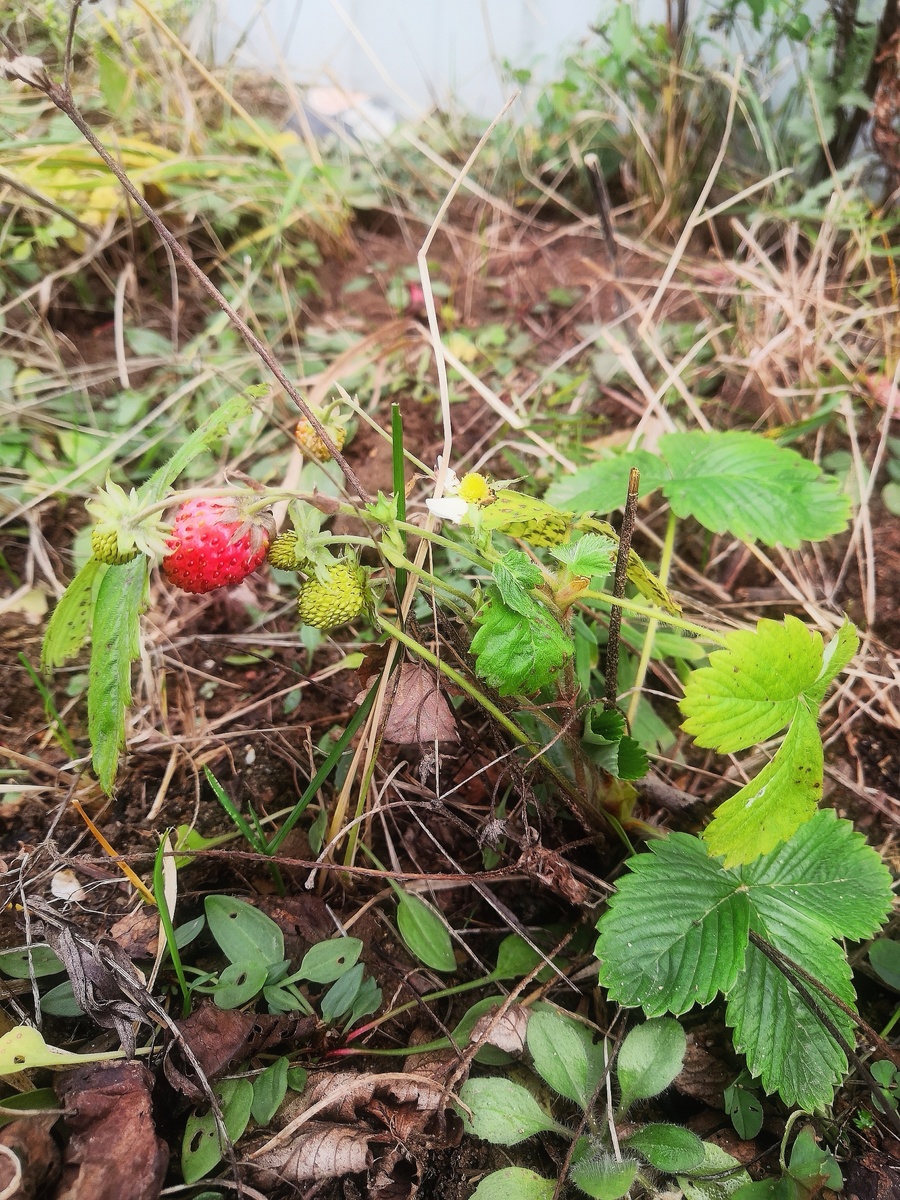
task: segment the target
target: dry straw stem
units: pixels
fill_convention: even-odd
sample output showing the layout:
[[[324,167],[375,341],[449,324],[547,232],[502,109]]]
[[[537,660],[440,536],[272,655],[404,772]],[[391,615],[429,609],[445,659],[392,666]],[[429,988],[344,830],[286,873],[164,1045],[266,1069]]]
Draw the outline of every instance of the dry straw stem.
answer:
[[[427,261],[428,251],[453,200],[493,130],[514,101],[515,94],[507,102],[491,123],[459,172],[434,218],[417,257],[438,376],[443,430],[443,454],[435,482],[434,497],[441,497],[452,450],[452,423],[448,383],[442,343]],[[328,840],[333,841],[343,826],[349,807],[350,794],[362,764],[362,781],[358,795],[356,816],[363,811],[374,762],[380,743],[380,731],[393,668],[400,650],[399,642],[391,640],[374,702],[337,801],[328,832]],[[400,606],[400,621],[405,621],[414,599],[419,582],[418,574],[413,570]],[[414,563],[416,568],[422,568],[429,549],[427,539],[422,538],[417,548]],[[352,863],[356,839],[352,834],[347,860]],[[429,514],[424,528],[429,532],[434,526],[434,518]]]

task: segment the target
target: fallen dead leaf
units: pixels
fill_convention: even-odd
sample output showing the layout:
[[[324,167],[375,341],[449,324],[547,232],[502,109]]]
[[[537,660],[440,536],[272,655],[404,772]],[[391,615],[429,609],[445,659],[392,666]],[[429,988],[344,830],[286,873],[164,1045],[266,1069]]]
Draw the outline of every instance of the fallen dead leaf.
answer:
[[[348,1126],[329,1123],[317,1123],[304,1128],[302,1135],[287,1145],[280,1147],[254,1161],[257,1167],[274,1172],[283,1181],[298,1182],[339,1177],[364,1172],[371,1166],[372,1156],[368,1145],[373,1134],[366,1130],[355,1130]]]
[[[19,1161],[21,1172],[21,1179],[17,1189],[11,1194],[17,1200],[30,1200],[47,1187],[58,1177],[60,1169],[60,1152],[49,1131],[57,1119],[56,1113],[43,1116],[22,1118],[12,1122],[0,1131],[0,1143],[11,1151]],[[0,1195],[4,1194],[14,1178],[14,1164],[7,1156],[0,1159]]]
[[[168,1146],[156,1134],[153,1122],[151,1092],[154,1076],[138,1062],[90,1064],[61,1075],[54,1084],[61,1103],[65,1107],[70,1139],[63,1158],[63,1175],[53,1200],[156,1200],[160,1193],[168,1164]]]
[[[470,1037],[470,1042],[490,1045],[516,1056],[521,1055],[524,1049],[528,1015],[526,1011],[521,1005],[513,1004],[501,1017],[494,1012],[486,1012],[474,1025]]]
[[[391,700],[383,734],[383,741],[397,744],[430,743],[437,741],[459,741],[459,736],[453,713],[438,684],[432,671],[420,664],[404,663],[400,668],[396,686],[390,689]],[[365,696],[365,692],[356,698],[359,703]]]
[[[139,909],[124,916],[111,927],[109,935],[124,951],[132,959],[154,959],[157,953],[159,942],[159,915],[145,904]]]

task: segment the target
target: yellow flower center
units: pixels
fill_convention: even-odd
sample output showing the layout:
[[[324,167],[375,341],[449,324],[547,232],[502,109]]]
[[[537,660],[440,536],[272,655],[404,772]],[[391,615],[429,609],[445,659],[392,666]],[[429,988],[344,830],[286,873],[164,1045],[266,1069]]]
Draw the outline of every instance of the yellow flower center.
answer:
[[[458,492],[459,497],[468,503],[482,503],[490,498],[492,493],[487,479],[479,473],[471,472],[465,475],[460,482]]]

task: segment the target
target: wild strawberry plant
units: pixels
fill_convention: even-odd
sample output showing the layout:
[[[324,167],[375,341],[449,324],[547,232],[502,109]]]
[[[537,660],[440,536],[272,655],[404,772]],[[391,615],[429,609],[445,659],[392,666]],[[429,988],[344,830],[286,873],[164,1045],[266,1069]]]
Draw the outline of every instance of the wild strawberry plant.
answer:
[[[751,433],[673,433],[660,439],[658,456],[642,450],[602,460],[555,484],[543,500],[474,472],[460,478],[440,467],[445,493],[427,501],[431,522],[407,523],[401,468],[396,495],[351,503],[246,487],[179,493],[172,487],[183,468],[220,430],[246,413],[257,396],[249,393],[216,412],[142,488],[128,493],[113,483],[89,506],[95,519],[91,559],[74,580],[49,623],[43,663],[49,669],[71,657],[92,636],[88,708],[94,766],[103,788],[111,791],[124,738],[132,662],[139,652],[140,614],[147,602],[149,569],[158,560],[171,583],[196,593],[238,581],[261,565],[266,551],[274,567],[298,574],[298,617],[321,631],[359,620],[372,625],[470,695],[531,758],[539,757],[549,785],[588,825],[660,836],[631,815],[648,759],[597,668],[603,642],[612,671],[612,613],[660,622],[701,642],[693,670],[682,657],[684,730],[701,746],[732,754],[781,739],[769,762],[720,806],[700,838],[675,833],[634,858],[601,922],[597,950],[602,980],[613,999],[652,1015],[679,1014],[724,994],[737,1047],[765,1088],[808,1111],[827,1102],[847,1068],[854,996],[842,940],[872,936],[890,909],[889,875],[847,823],[818,811],[824,764],[817,714],[830,686],[856,652],[857,634],[847,620],[827,642],[794,616],[727,633],[688,620],[667,587],[629,547],[625,551],[602,514],[620,502],[630,470],[638,465],[648,491],[660,489],[670,504],[669,545],[679,517],[744,539],[788,546],[825,538],[845,528],[849,503],[835,482],[798,454]],[[412,573],[468,632],[472,673],[456,671],[390,616],[378,594]],[[410,538],[424,539],[479,576],[475,590],[448,567],[431,573],[407,555]],[[362,532],[335,536],[327,530],[325,509],[358,520]],[[268,508],[288,500],[291,524],[276,537]],[[330,440],[343,445],[341,420],[333,408],[326,414]],[[272,855],[305,804],[290,819],[262,848]],[[323,457],[303,428],[298,443],[311,460]],[[366,553],[385,568],[381,585],[359,558]],[[603,585],[616,568],[635,594]],[[818,982],[819,995],[804,995],[803,971]]]

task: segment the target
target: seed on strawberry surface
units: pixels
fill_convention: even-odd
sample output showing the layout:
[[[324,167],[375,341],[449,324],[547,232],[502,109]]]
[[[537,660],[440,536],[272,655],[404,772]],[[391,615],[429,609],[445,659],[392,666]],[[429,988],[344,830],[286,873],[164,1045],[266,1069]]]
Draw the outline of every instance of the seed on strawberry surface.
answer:
[[[368,572],[352,560],[346,560],[333,565],[324,582],[313,576],[301,586],[298,598],[298,610],[301,621],[306,625],[325,630],[330,629],[352,620],[361,614],[369,603]]]
[[[185,502],[176,514],[168,544],[169,552],[162,562],[163,571],[170,582],[183,590],[193,593],[205,593],[221,587],[239,583],[260,566],[265,557],[274,528],[271,516],[266,513],[246,513],[233,498],[195,498]]]

